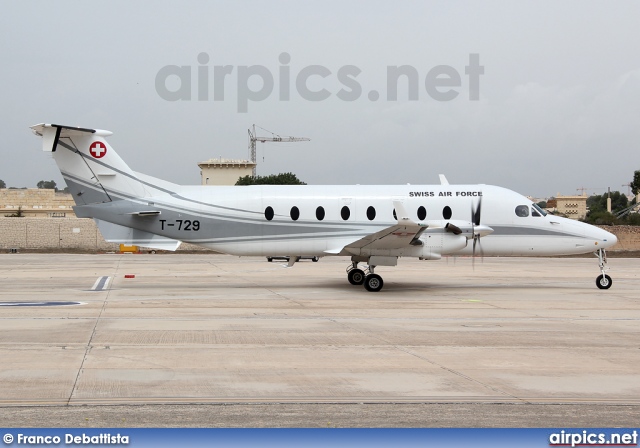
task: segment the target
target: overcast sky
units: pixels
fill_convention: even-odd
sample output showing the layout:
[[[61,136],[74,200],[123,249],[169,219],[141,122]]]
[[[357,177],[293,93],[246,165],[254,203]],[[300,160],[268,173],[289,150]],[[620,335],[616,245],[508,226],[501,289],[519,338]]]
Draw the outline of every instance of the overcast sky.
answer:
[[[64,183],[52,159],[41,152],[41,141],[27,127],[43,122],[113,130],[109,141],[134,170],[182,184],[200,183],[198,162],[214,157],[247,158],[247,129],[254,123],[279,134],[309,137],[311,142],[258,144],[258,174],[292,171],[309,184],[438,184],[438,173],[445,173],[451,183],[490,183],[539,197],[575,194],[578,187],[623,190],[640,163],[640,2],[539,1],[531,2],[379,1],[343,1],[281,1],[176,2],[140,1],[83,2],[79,1],[4,2],[0,23],[1,146],[0,178],[10,186],[33,186],[42,179]],[[191,67],[191,100],[168,101],[157,91],[156,79],[163,66]],[[240,111],[239,98],[248,93],[240,77],[242,67],[261,65],[274,77],[274,90],[261,101],[246,101],[247,112]],[[460,75],[460,86],[438,88],[459,92],[455,98],[445,102],[432,98],[426,87],[429,71],[445,64]],[[419,74],[418,100],[409,100],[406,77],[399,82],[397,101],[387,99],[387,66],[410,66]],[[298,75],[313,64],[324,67],[330,75],[308,77],[307,87],[314,92],[325,88],[331,95],[322,101],[310,101],[295,88]],[[340,89],[349,91],[337,74],[345,65],[358,67],[359,75],[350,77],[363,91],[358,99],[349,102],[338,97]],[[464,73],[472,54],[478,54],[485,73],[479,76],[479,100],[470,100],[469,75]],[[214,98],[214,66],[232,66],[224,86],[224,100]],[[208,98],[199,102],[198,66],[208,68]],[[279,88],[283,65],[291,73],[289,101],[282,100]],[[165,79],[166,89],[182,92],[179,78],[175,74]],[[259,92],[264,86],[257,75],[247,81],[248,88]],[[200,53],[210,56],[207,64],[198,63]],[[372,89],[379,93],[378,101],[369,99]],[[281,53],[290,55],[290,62],[282,64]]]

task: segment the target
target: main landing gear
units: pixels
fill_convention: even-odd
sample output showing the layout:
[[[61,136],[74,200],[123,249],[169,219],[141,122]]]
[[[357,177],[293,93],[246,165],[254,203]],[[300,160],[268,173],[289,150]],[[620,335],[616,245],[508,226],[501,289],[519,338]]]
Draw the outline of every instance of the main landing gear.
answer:
[[[608,270],[607,263],[606,251],[604,249],[600,249],[594,253],[598,257],[601,274],[596,278],[596,284],[599,289],[609,289],[612,285],[612,281],[611,277],[605,274],[605,271]]]
[[[347,277],[349,282],[353,285],[363,285],[367,291],[373,292],[377,292],[381,290],[383,286],[383,281],[382,277],[374,273],[375,266],[368,266],[366,272],[360,269],[357,262],[353,262],[347,269]]]

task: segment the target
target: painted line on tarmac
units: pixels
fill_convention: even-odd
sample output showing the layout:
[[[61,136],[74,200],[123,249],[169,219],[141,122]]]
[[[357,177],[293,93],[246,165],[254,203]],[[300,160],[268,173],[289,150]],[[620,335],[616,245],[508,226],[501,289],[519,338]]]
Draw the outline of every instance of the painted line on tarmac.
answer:
[[[98,278],[91,289],[91,291],[103,291],[107,289],[110,281],[112,277],[105,276],[103,276]]]

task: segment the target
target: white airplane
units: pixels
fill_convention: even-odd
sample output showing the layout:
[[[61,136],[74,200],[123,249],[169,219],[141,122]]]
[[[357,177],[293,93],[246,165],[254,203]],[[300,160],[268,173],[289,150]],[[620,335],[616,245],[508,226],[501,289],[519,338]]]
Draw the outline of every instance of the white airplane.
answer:
[[[351,262],[347,269],[349,282],[375,292],[383,288],[383,279],[374,272],[376,266],[396,266],[399,257],[414,257],[424,260],[438,260],[444,255],[476,255],[476,247],[483,256],[545,256],[596,253],[601,273],[595,282],[600,289],[608,289],[613,282],[606,272],[606,249],[618,242],[615,235],[594,226],[548,214],[524,196],[504,188],[486,185],[450,185],[444,176],[440,176],[441,185],[364,186],[182,186],[132,171],[105,140],[112,132],[51,124],[38,124],[30,128],[43,139],[43,150],[52,154],[77,204],[74,208],[77,217],[94,218],[106,241],[174,251],[184,241],[224,253],[242,256],[289,257],[289,267],[302,257],[351,256]],[[358,263],[367,263],[363,271]]]

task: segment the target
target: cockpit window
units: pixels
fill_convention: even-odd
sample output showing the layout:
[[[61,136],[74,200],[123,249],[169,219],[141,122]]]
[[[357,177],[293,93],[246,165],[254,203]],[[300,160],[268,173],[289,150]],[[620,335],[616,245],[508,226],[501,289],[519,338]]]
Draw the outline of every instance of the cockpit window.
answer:
[[[533,210],[532,213],[533,216],[546,216],[547,214],[548,213],[541,208],[541,207],[534,203],[532,205]],[[539,215],[535,212],[537,212],[541,215]]]
[[[528,217],[529,215],[529,207],[526,205],[520,205],[515,208],[515,212],[517,216],[522,217]]]

